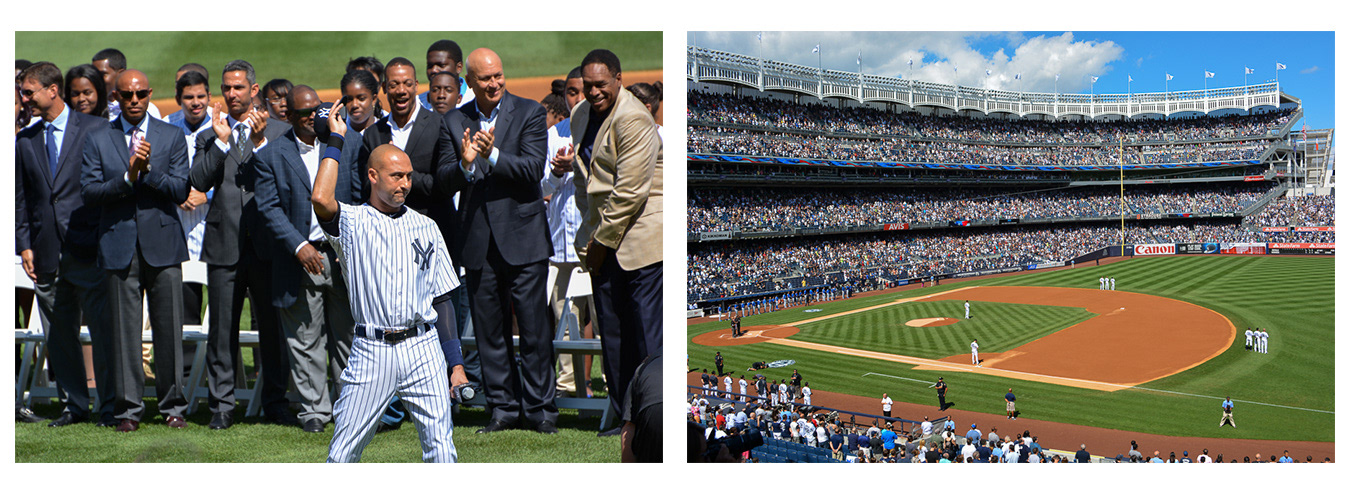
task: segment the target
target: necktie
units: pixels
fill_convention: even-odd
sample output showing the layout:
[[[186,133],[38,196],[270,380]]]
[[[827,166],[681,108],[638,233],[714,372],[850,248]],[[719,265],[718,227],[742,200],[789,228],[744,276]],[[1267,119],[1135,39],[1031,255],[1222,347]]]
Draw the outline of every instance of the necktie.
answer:
[[[242,121],[235,124],[233,135],[234,134],[235,138],[233,143],[231,143],[231,148],[236,154],[238,161],[242,162],[244,158],[244,153],[241,145],[247,137],[246,134],[248,127]]]
[[[58,158],[57,143],[55,137],[55,125],[48,123],[46,131],[46,149],[52,178],[55,178],[58,168]]]
[[[129,143],[129,153],[134,157],[137,149],[141,140],[141,133],[139,127],[133,127],[129,133],[131,137]]]

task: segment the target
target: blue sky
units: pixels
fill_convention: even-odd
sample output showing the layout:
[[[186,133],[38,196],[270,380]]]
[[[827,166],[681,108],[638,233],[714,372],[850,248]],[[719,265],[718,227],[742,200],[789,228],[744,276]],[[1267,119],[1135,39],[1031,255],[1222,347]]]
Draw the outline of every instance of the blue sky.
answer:
[[[765,32],[762,46],[756,39],[757,30],[733,32],[691,32],[687,41],[706,47],[752,55],[762,54],[767,58],[836,70],[857,71],[860,51],[863,72],[979,87],[1048,92],[1056,91],[1055,74],[1059,74],[1058,91],[1066,93],[1099,93],[1154,92],[1242,86],[1246,66],[1255,71],[1245,79],[1248,84],[1276,80],[1275,62],[1287,66],[1277,74],[1283,90],[1303,101],[1306,124],[1311,128],[1334,127],[1335,89],[1334,35],[1330,32],[1165,32],[1161,31],[893,32]],[[811,52],[816,44],[822,45],[820,56]],[[1174,76],[1170,82],[1165,81],[1165,73]],[[1205,71],[1216,74],[1206,80]]]

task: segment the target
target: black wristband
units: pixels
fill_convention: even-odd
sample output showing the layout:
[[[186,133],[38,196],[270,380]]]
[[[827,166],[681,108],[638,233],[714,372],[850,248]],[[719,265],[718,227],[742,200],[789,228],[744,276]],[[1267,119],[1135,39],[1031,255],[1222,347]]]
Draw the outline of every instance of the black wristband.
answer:
[[[341,155],[344,139],[342,135],[335,132],[330,135],[327,141],[328,145],[324,153],[323,158],[327,159],[330,158],[336,161],[341,161]]]

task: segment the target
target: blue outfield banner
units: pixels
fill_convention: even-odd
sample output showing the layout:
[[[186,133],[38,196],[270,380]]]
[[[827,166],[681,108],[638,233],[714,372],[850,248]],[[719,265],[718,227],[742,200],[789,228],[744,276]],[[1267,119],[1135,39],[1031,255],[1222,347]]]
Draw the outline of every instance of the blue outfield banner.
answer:
[[[1120,170],[1121,166],[1105,165],[1092,165],[1070,166],[1032,164],[1022,165],[1003,165],[972,163],[885,162],[836,160],[804,158],[778,157],[766,157],[716,154],[689,154],[687,160],[699,162],[715,162],[779,164],[860,168],[899,168],[955,170],[1052,171],[1101,171]],[[1124,170],[1150,170],[1229,167],[1255,165],[1259,164],[1260,160],[1242,160],[1191,163],[1143,164],[1124,165]]]

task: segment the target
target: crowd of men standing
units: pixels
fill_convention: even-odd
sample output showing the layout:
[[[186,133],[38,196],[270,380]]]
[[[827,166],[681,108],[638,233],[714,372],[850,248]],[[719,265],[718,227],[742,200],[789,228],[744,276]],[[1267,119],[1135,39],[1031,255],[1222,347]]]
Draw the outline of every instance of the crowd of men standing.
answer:
[[[233,425],[243,299],[251,299],[252,329],[259,333],[260,407],[266,421],[320,433],[333,418],[332,384],[340,381],[356,334],[342,266],[316,218],[311,195],[329,134],[327,117],[335,102],[323,102],[315,89],[278,79],[260,86],[252,64],[236,59],[217,71],[220,100],[212,101],[211,71],[196,63],[183,64],[176,75],[173,94],[182,109],[162,119],[151,101],[155,85],[118,50],[108,49],[64,73],[48,61],[19,66],[15,94],[31,120],[16,122],[16,250],[33,282],[63,411],[51,427],[90,421],[124,432],[137,431],[143,419],[142,292],[148,305],[158,412],[168,427],[184,428],[188,394],[184,389],[182,326],[200,317],[200,294],[183,286],[182,263],[191,259],[206,263],[210,314],[206,357],[212,430]],[[484,394],[492,419],[479,433],[517,428],[556,433],[558,390],[577,392],[568,361],[558,377],[551,322],[570,310],[585,321],[587,307],[563,307],[571,268],[580,267],[590,274],[611,406],[622,415],[626,388],[641,362],[661,354],[662,145],[654,119],[660,95],[642,101],[622,85],[620,61],[610,50],[594,49],[543,104],[507,92],[502,59],[484,47],[465,56],[454,41],[439,40],[426,53],[425,80],[407,57],[352,59],[340,83],[347,130],[334,197],[353,206],[371,197],[371,151],[390,143],[410,157],[412,169],[405,206],[434,220],[446,240],[456,272],[466,282],[450,293],[459,337],[476,336],[477,350],[463,356],[470,384]],[[100,406],[91,412],[79,335],[82,321],[89,327]],[[287,387],[297,390],[299,414],[292,413]],[[557,286],[547,286],[550,263],[558,269]],[[19,418],[33,416],[16,404]],[[384,91],[389,109],[377,98]]]

